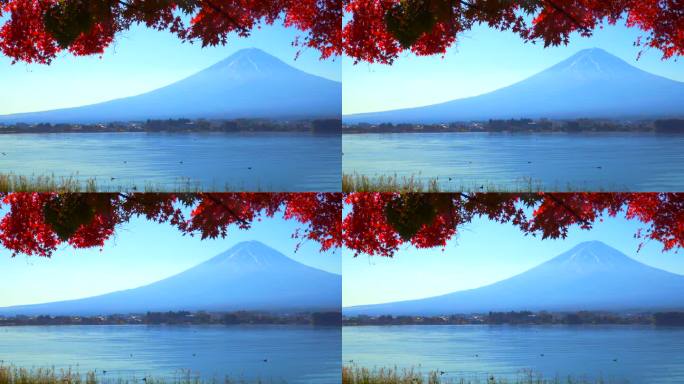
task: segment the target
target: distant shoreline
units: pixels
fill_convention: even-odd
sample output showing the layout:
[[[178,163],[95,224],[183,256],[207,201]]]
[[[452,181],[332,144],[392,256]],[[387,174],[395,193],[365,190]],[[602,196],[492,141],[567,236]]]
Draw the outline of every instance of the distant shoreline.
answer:
[[[684,311],[634,312],[630,313],[622,312],[594,311],[559,312],[541,311],[537,312],[525,311],[511,311],[509,312],[497,312],[462,314],[421,316],[422,315],[404,315],[400,316],[386,315],[361,315],[351,316],[343,315],[342,326],[367,326],[422,325],[537,325],[543,326],[552,325],[623,325],[684,326]]]
[[[419,324],[343,324],[342,328],[386,327],[442,327],[447,326],[452,327],[588,327],[600,327],[604,326],[627,327],[676,327],[680,328],[683,326],[671,325],[663,325],[636,323],[616,323],[594,324],[565,324],[561,323],[537,324],[532,323],[510,324],[511,323],[495,324],[482,323],[478,324],[473,323],[463,324]]]
[[[684,134],[684,119],[663,119],[628,121],[596,119],[579,119],[561,120],[539,119],[520,119],[498,120],[493,119],[486,121],[435,123],[426,124],[416,123],[378,123],[359,123],[351,124],[342,122],[342,134],[425,133],[499,133],[522,134],[535,134],[539,133],[550,134],[558,133],[577,134],[612,133],[645,133],[668,134]]]
[[[370,131],[348,130],[342,130],[343,135],[360,135],[383,134],[429,134],[438,133],[461,134],[471,134],[475,133],[486,134],[530,135],[565,135],[569,136],[590,135],[613,134],[638,134],[669,135],[684,135],[684,131],[680,132],[657,132],[653,130],[635,131],[628,130],[614,131],[582,131],[578,132],[562,131],[514,131],[510,130],[500,131],[480,131],[472,130],[468,131],[450,130],[436,130],[432,131],[428,130],[412,131]]]
[[[65,134],[93,134],[122,133],[139,133],[143,134],[150,133],[177,134],[209,133],[214,134],[286,134],[297,133],[321,135],[338,135],[341,133],[329,132],[318,132],[310,130],[266,130],[252,131],[248,130],[240,131],[229,131],[195,130],[185,130],[187,131],[173,130],[147,131],[141,130],[119,130],[79,131],[72,131],[68,130],[64,131],[37,132],[31,131],[4,131],[0,127],[0,135],[27,135],[31,134],[38,135]]]
[[[66,133],[304,133],[327,134],[341,134],[341,119],[311,119],[284,121],[253,119],[220,120],[190,119],[170,119],[168,120],[149,120],[141,122],[123,122],[76,124],[52,124],[48,123],[30,124],[25,123],[7,124],[0,124],[0,134],[43,134]]]
[[[340,328],[341,326],[337,325],[302,323],[240,323],[232,324],[210,323],[198,323],[200,324],[189,323],[173,324],[162,323],[158,324],[32,324],[10,325],[0,325],[0,329],[11,328],[42,327],[128,327],[186,327],[191,326],[214,327],[304,327],[327,328]]]
[[[61,315],[57,316],[47,315],[24,315],[0,316],[0,327],[76,325],[287,325],[340,326],[342,322],[341,312],[312,312],[278,313],[244,311],[228,312],[209,312],[201,311],[195,312],[179,311],[177,312],[156,312],[105,315]]]

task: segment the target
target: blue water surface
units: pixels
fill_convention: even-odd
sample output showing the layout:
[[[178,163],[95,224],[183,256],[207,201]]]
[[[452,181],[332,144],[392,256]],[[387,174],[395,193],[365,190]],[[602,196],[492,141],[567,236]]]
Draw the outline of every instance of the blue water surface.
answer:
[[[188,374],[207,380],[218,379],[221,383],[226,376],[236,380],[242,379],[250,381],[261,380],[265,383],[304,383],[325,384],[339,382],[341,373],[341,331],[339,327],[248,325],[220,326],[149,326],[124,325],[120,326],[29,326],[0,328],[0,359],[6,365],[30,368],[43,368],[70,369],[80,372],[97,371],[99,376],[107,378],[140,379],[147,376],[170,379]]]
[[[160,190],[197,189],[213,191],[240,190],[275,192],[288,191],[341,191],[341,136],[332,134],[280,133],[123,133],[0,134],[0,172],[26,176],[51,176],[64,177],[75,176],[82,180],[95,179],[100,190],[109,190],[135,187],[139,190]]]
[[[570,377],[594,380],[604,379],[607,383],[684,383],[684,327],[675,328],[631,325],[607,325],[573,326],[558,325],[536,326],[441,325],[437,326],[364,326],[343,328],[343,358],[346,363],[368,368],[381,367],[416,368],[424,373],[434,370],[444,371],[447,378],[477,379],[484,383],[489,376],[514,379],[532,373],[549,379]]]
[[[398,133],[394,134],[343,134],[343,173],[373,176],[383,175],[414,176],[424,180],[437,178],[442,189],[446,191],[477,190],[484,189],[492,191],[542,190],[549,191],[683,191],[684,185],[684,135],[670,135],[643,133],[537,134],[475,133]]]

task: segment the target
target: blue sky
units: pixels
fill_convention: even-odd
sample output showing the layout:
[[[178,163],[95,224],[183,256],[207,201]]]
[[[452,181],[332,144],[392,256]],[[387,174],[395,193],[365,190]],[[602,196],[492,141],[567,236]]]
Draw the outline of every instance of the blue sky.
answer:
[[[18,63],[12,66],[9,57],[0,55],[0,115],[83,105],[139,94],[167,85],[197,72],[229,56],[240,49],[254,47],[259,48],[304,71],[338,81],[341,79],[341,59],[320,60],[320,52],[303,47],[300,57],[294,60],[298,49],[291,44],[295,36],[302,34],[298,30],[275,25],[256,29],[250,38],[233,38],[224,46],[202,48],[200,44],[183,43],[170,33],[156,31],[142,27],[136,27],[117,36],[115,43],[107,49],[103,57],[96,56],[78,57],[63,53],[49,66],[45,65]]]
[[[542,44],[525,44],[515,33],[501,32],[484,27],[478,27],[459,36],[457,44],[449,49],[445,57],[439,56],[418,57],[405,53],[391,66],[377,64],[371,65],[364,63],[354,65],[352,60],[345,57],[342,61],[343,85],[343,114],[377,111],[433,104],[454,99],[478,95],[515,83],[539,72],[571,56],[582,49],[598,47],[608,51],[640,69],[679,81],[684,81],[684,60],[661,61],[661,52],[652,49],[645,52],[640,60],[636,60],[639,49],[632,44],[642,32],[619,25],[597,30],[592,38],[584,38],[574,35],[568,46],[544,48]]]
[[[0,307],[14,305],[47,302],[91,296],[123,289],[138,287],[174,275],[213,257],[242,241],[257,240],[304,264],[320,269],[339,274],[341,267],[341,251],[321,253],[318,244],[310,241],[303,243],[302,247],[295,253],[297,242],[290,237],[299,224],[276,217],[255,223],[249,232],[233,228],[225,239],[201,240],[197,237],[184,236],[176,229],[168,225],[149,222],[144,219],[135,219],[119,228],[114,237],[108,240],[102,250],[97,249],[75,250],[67,246],[62,247],[49,259],[36,257],[18,256],[12,259],[9,251],[0,247]]]
[[[444,251],[440,248],[421,250],[406,246],[392,258],[372,257],[363,254],[354,259],[348,249],[343,250],[342,272],[343,276],[343,306],[379,303],[421,298],[467,289],[475,288],[499,281],[530,269],[568,250],[581,242],[598,240],[645,264],[679,274],[684,275],[684,253],[662,252],[661,244],[653,241],[646,243],[640,252],[636,252],[640,241],[633,238],[637,228],[644,228],[642,223],[619,218],[606,218],[603,222],[597,223],[591,231],[571,230],[566,240],[547,240],[523,235],[516,227],[491,222],[486,219],[479,219],[460,229],[459,235],[448,243]]]

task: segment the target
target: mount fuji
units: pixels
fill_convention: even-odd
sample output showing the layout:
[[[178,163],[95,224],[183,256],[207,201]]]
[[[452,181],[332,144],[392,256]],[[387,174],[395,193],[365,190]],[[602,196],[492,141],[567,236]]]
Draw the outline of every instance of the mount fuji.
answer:
[[[341,113],[341,83],[306,73],[291,66],[263,51],[253,48],[238,51],[223,61],[175,83],[140,95],[84,106],[47,111],[0,116],[0,123],[103,123],[115,121],[143,121],[149,119],[204,118],[211,119],[261,118],[274,119],[321,118],[339,118]]]
[[[342,118],[347,123],[446,123],[460,121],[482,121],[492,119],[540,118],[561,119],[594,118],[607,118],[614,119],[684,117],[684,83],[672,80],[643,71],[601,49],[595,48],[581,51],[567,59],[535,75],[512,85],[482,95],[426,106],[388,111],[348,115]]]
[[[483,287],[422,299],[382,304],[351,307],[342,309],[345,315],[380,315],[384,314],[401,315],[436,315],[462,313],[480,313],[492,311],[533,310],[564,311],[589,310],[621,311],[636,310],[684,310],[684,297],[680,294],[684,289],[684,276],[651,267],[637,261],[599,241],[582,243],[562,254],[530,270],[502,281]]]
[[[247,310],[276,312],[295,311],[339,311],[341,306],[341,276],[316,269],[297,262],[260,242],[253,241],[240,243],[223,253],[179,274],[142,287],[82,299],[40,304],[0,308],[0,315],[95,315],[141,313],[149,311],[176,311],[185,310],[228,311]]]

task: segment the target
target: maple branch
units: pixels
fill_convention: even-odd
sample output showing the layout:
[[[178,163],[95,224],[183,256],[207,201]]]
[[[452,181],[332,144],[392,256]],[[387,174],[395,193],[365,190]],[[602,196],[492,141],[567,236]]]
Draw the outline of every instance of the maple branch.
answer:
[[[250,224],[249,222],[238,216],[236,212],[233,209],[220,199],[216,198],[213,193],[206,193],[202,195],[205,196],[214,203],[219,205],[226,209],[231,216],[238,222],[242,225],[245,226],[249,226]]]
[[[478,8],[474,4],[464,0],[460,0],[460,4],[470,9],[476,9]]]
[[[225,17],[234,27],[238,29],[242,32],[246,32],[249,30],[242,26],[240,26],[236,19],[227,12],[219,5],[210,0],[201,0],[201,2],[205,4],[215,12]],[[118,3],[126,7],[131,8],[138,11],[145,11],[129,2],[122,0],[118,0]],[[0,0],[1,1],[5,0]]]
[[[583,25],[578,19],[569,12],[559,5],[552,0],[543,0],[548,4],[555,10],[559,12],[575,24],[578,28],[586,33],[590,33],[591,29]]]
[[[131,8],[139,11],[143,10],[126,1],[120,0],[118,2],[118,3],[123,6],[127,8]]]
[[[121,6],[122,10],[122,12],[125,12],[131,10],[138,13],[143,14],[147,11],[146,10],[138,5],[124,0],[118,0],[117,3]]]
[[[574,216],[576,220],[586,226],[591,226],[591,222],[586,219],[581,217],[573,208],[566,204],[563,200],[558,198],[552,193],[546,193],[543,195],[548,197],[555,203],[569,212],[573,216]]]
[[[215,12],[220,14],[224,16],[235,28],[240,30],[243,33],[248,32],[248,29],[243,26],[240,26],[236,19],[227,12],[220,6],[216,4],[211,0],[203,0],[202,2],[204,3]]]

